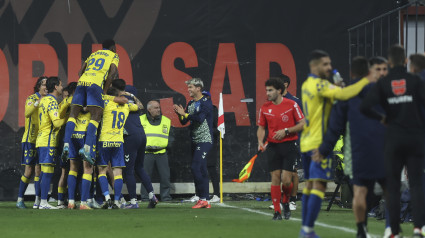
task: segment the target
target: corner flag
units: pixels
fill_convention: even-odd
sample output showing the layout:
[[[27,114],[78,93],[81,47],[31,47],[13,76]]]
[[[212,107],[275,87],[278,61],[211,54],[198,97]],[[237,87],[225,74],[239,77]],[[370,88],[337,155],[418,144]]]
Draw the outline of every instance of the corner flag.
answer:
[[[225,131],[224,116],[223,104],[222,93],[220,93],[218,117],[217,129],[221,132],[221,138],[224,138]]]

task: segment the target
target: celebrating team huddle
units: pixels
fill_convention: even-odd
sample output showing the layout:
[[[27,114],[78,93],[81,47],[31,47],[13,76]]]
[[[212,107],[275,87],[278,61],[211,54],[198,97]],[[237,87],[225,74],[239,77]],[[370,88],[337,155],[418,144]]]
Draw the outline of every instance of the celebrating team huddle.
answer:
[[[17,207],[24,208],[23,197],[33,171],[35,169],[35,185],[36,197],[33,208],[44,209],[52,209],[65,208],[63,194],[66,186],[63,180],[67,180],[69,202],[67,207],[71,209],[76,208],[75,197],[79,167],[82,161],[84,166],[81,185],[81,203],[79,207],[82,210],[100,207],[93,199],[93,183],[94,165],[97,165],[97,173],[102,193],[106,199],[102,207],[115,209],[126,205],[121,203],[121,190],[123,185],[122,168],[125,167],[123,140],[125,122],[130,111],[137,111],[144,108],[141,102],[132,94],[111,86],[113,79],[118,86],[126,83],[123,79],[117,79],[119,59],[116,50],[114,41],[108,40],[103,43],[103,49],[93,53],[84,63],[79,73],[80,79],[77,85],[71,83],[67,89],[69,95],[59,104],[58,99],[63,93],[62,84],[58,77],[40,77],[34,88],[35,93],[27,98],[25,109],[26,122],[22,145],[23,152],[22,163],[25,167],[25,172],[21,179]],[[58,188],[58,207],[51,206],[47,201],[50,184],[56,163],[61,163],[62,173]],[[113,176],[111,185],[114,189],[114,204],[109,194],[107,174],[109,164],[112,169]],[[61,137],[59,130],[66,123],[62,154],[59,155]],[[158,200],[152,195],[150,207],[154,207]],[[65,169],[69,165],[69,175],[65,178]],[[99,123],[102,124],[98,131]],[[60,155],[61,160],[57,161]]]

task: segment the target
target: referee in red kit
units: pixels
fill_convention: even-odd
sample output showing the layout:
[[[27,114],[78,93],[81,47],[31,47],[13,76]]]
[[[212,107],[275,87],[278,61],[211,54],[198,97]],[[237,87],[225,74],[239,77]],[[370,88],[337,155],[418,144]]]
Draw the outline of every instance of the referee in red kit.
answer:
[[[282,220],[280,205],[282,192],[289,198],[292,190],[291,182],[292,174],[295,170],[295,166],[296,160],[299,156],[299,151],[296,142],[298,138],[297,132],[301,131],[305,123],[304,116],[297,103],[282,96],[282,92],[286,91],[282,80],[278,78],[269,78],[265,84],[268,101],[261,108],[259,114],[257,135],[258,141],[258,149],[264,149],[264,139],[267,126],[268,134],[267,138],[268,144],[267,149],[265,153],[268,159],[269,169],[271,173],[271,195],[275,212],[273,220]],[[291,214],[287,200],[283,207],[284,209],[284,218],[289,219]],[[281,182],[282,184],[282,191],[281,190]]]

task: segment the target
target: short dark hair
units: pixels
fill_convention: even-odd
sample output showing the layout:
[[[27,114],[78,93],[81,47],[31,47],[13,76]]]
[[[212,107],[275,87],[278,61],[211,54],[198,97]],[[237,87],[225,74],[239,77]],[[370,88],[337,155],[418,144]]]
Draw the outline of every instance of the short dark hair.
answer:
[[[103,40],[102,47],[105,49],[109,49],[107,50],[111,49],[111,47],[115,46],[115,41],[111,39],[109,39],[104,41]]]
[[[77,86],[77,82],[72,82],[68,84],[69,85],[62,90],[64,91],[66,91],[70,94],[68,95],[73,95]]]
[[[108,87],[107,94],[107,95],[116,96],[118,96],[119,92],[118,89],[114,88],[115,87],[110,87],[109,89]]]
[[[388,63],[387,59],[383,58],[385,57],[379,56],[374,56],[376,57],[372,57],[369,59],[369,63],[370,67],[376,64],[378,65],[381,64]]]
[[[290,80],[291,81],[289,77],[289,76],[286,75],[282,73],[283,74],[278,75],[277,77],[281,79],[283,82],[283,83],[287,83],[289,87],[290,84]]]
[[[410,62],[411,65],[419,71],[421,71],[425,69],[425,55],[423,54],[413,54],[409,56]]]
[[[114,79],[112,82],[112,87],[113,87],[121,91],[125,91],[126,83],[123,79]]]
[[[55,89],[55,86],[59,86],[60,84],[60,79],[56,76],[52,76],[54,77],[49,77],[46,82],[46,86],[47,90],[48,93],[52,93]]]
[[[368,61],[365,57],[361,56],[356,56],[358,57],[353,58],[351,65],[351,73],[354,79],[355,78],[362,78],[368,75],[369,73],[369,65]]]
[[[309,63],[313,61],[318,60],[324,57],[329,57],[329,54],[326,52],[322,50],[317,50],[319,49],[315,50],[310,53],[309,62]]]
[[[397,45],[397,44],[391,46],[388,51],[388,57],[391,62],[394,66],[402,66],[404,65],[406,60],[406,55],[405,50],[401,45]]]
[[[43,80],[49,78],[46,76],[42,76],[38,78],[34,87],[34,93],[36,93],[40,91],[40,88]]]
[[[265,86],[271,86],[275,88],[277,90],[281,89],[281,93],[283,93],[285,90],[285,86],[283,82],[280,78],[276,77],[272,77],[270,78],[265,82]]]

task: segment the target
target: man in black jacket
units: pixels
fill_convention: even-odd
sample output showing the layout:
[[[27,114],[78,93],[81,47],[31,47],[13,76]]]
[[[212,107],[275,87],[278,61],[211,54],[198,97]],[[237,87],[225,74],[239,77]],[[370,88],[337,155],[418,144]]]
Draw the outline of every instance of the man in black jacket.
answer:
[[[411,192],[412,210],[414,222],[414,237],[423,237],[425,234],[425,211],[423,208],[424,194],[422,190],[422,183],[424,156],[424,140],[425,132],[424,119],[421,111],[425,103],[425,87],[423,82],[418,76],[408,73],[405,67],[406,58],[404,48],[398,45],[393,45],[389,50],[388,55],[390,68],[390,73],[385,77],[378,81],[365,98],[362,103],[360,109],[362,113],[371,118],[378,120],[387,125],[386,138],[384,152],[386,159],[386,172],[388,195],[387,197],[389,210],[391,228],[393,236],[398,237],[400,230],[400,178],[403,165],[407,167]],[[372,108],[377,104],[381,105],[385,111],[386,115],[380,113]]]

